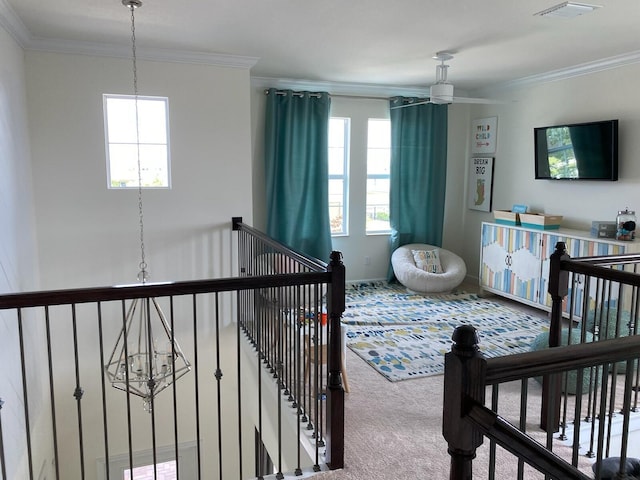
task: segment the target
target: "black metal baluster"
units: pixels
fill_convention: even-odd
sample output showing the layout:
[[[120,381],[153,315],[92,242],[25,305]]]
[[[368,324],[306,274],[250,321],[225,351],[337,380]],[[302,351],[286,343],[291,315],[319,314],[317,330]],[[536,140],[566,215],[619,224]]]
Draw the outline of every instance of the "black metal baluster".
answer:
[[[32,450],[31,437],[31,430],[30,423],[28,394],[26,374],[25,356],[24,338],[22,312],[22,309],[17,309],[18,321],[19,346],[20,350],[22,383],[24,407],[25,425],[25,431],[27,446],[27,459],[30,479],[34,479]]]
[[[7,480],[6,464],[4,444],[3,436],[2,419],[2,409],[4,402],[0,397],[0,473],[2,473],[2,478]]]
[[[194,345],[194,363],[193,361],[195,380],[195,404],[196,426],[196,438],[197,460],[197,476],[198,480],[202,479],[201,445],[201,435],[200,431],[201,427],[200,420],[200,409],[199,386],[199,373],[198,350],[198,336],[197,334],[198,330],[196,296],[192,294],[193,323]]]
[[[101,397],[102,401],[103,423],[104,446],[105,454],[105,478],[110,480],[110,471],[109,458],[110,460],[108,441],[108,423],[107,410],[106,391],[105,370],[104,347],[103,328],[101,303],[97,302],[97,316],[98,328],[99,348],[100,364],[101,376]]]
[[[325,409],[327,394],[325,380],[328,379],[328,369],[329,361],[328,357],[329,349],[329,328],[328,324],[325,332],[321,320],[319,303],[320,295],[320,284],[309,285],[309,295],[313,291],[315,296],[314,300],[315,304],[315,312],[314,319],[318,334],[318,345],[319,357],[318,361],[319,367],[319,376],[317,380],[320,392],[318,401],[319,415],[319,419],[316,428],[317,432],[316,449],[316,466],[319,470],[319,463],[320,448],[325,446],[324,432],[325,418]]]
[[[617,362],[611,365],[609,370],[611,374],[611,387],[609,395],[609,405],[607,417],[607,432],[605,452],[605,456],[609,457],[611,442],[611,430],[613,418],[615,415],[615,408],[617,373],[618,365]],[[612,282],[607,280],[606,285],[606,322],[605,339],[611,339],[609,334],[611,323],[610,313],[614,310],[611,306],[612,288]],[[618,338],[620,333],[620,311],[622,307],[622,289],[618,288],[618,306],[615,319],[614,338]]]
[[[528,379],[524,378],[521,382],[521,394],[520,417],[520,421],[519,428],[522,432],[526,432],[527,418],[528,389]],[[524,479],[524,463],[521,458],[518,461],[518,480]],[[496,390],[496,397],[498,392]]]
[[[314,356],[314,375],[313,379],[314,385],[314,393],[313,397],[314,405],[314,418],[315,428],[312,437],[314,441],[315,456],[314,471],[318,471],[319,467],[319,448],[321,440],[320,435],[320,421],[321,423],[320,411],[322,403],[322,378],[321,374],[322,370],[322,352],[321,337],[322,333],[319,329],[319,323],[317,318],[312,320],[314,328],[313,330]]]
[[[240,320],[242,310],[242,306],[241,302],[244,292],[235,292],[236,298],[236,313],[237,317],[236,334],[236,352],[237,374],[237,396],[238,428],[238,441],[239,469],[238,476],[239,480],[243,480],[243,459],[242,452],[243,448],[242,439],[243,441],[242,428],[242,365],[241,344],[240,340],[241,336]]]
[[[630,335],[636,335],[640,334],[639,327],[639,320],[640,298],[638,287],[633,286],[633,296],[632,307],[630,315],[630,325],[633,329],[630,333]],[[633,403],[633,407],[630,406],[632,412],[638,412],[638,393],[640,389],[640,360],[636,359],[634,362]],[[637,266],[634,266],[634,273],[635,271]]]
[[[75,380],[76,384],[73,396],[75,397],[77,409],[78,429],[79,450],[81,478],[85,479],[84,439],[83,434],[82,407],[82,400],[84,392],[81,387],[80,380],[79,353],[78,350],[77,325],[76,305],[72,303],[72,321],[73,337],[74,359]]]
[[[263,419],[262,378],[262,372],[263,364],[261,356],[261,349],[258,349],[258,355],[256,356],[257,364],[257,374],[258,378],[257,382],[258,386],[257,402],[258,412],[258,427],[259,445],[263,446],[263,439],[262,435],[263,431]],[[258,464],[261,469],[257,472],[259,480],[263,479],[262,465],[264,465],[264,454],[265,456],[264,448],[259,448],[259,460]],[[258,345],[261,345],[261,340],[264,324],[263,322],[259,322],[257,331],[256,333]]]
[[[297,420],[296,425],[296,434],[298,439],[302,439],[302,414],[303,412],[301,402],[301,385],[304,381],[302,377],[303,351],[302,353],[301,342],[304,342],[304,325],[294,321],[290,328],[295,332],[294,343],[294,378],[293,376],[294,401],[292,407],[296,409]],[[297,462],[298,466],[295,471],[296,476],[302,475],[302,471],[300,467],[301,451],[301,441],[297,442]]]
[[[593,398],[592,400],[590,394],[587,416],[584,421],[591,421],[590,435],[589,448],[586,454],[587,458],[591,458],[595,457],[594,444],[595,438],[595,426],[597,417],[596,413],[597,409],[597,380],[600,376],[600,370],[605,368],[601,366],[596,366],[595,370],[594,379],[594,387]]]
[[[54,458],[56,479],[60,479],[59,468],[59,460],[58,441],[55,399],[52,353],[51,344],[52,346],[50,325],[49,306],[44,306],[45,318],[45,328],[47,349],[49,384],[51,408],[53,446],[54,452]]]
[[[608,372],[610,364],[606,363],[602,365],[601,386],[599,417],[598,435],[597,452],[594,454],[596,458],[596,478],[601,478],[600,475],[601,460],[603,458],[604,443],[605,419],[607,412],[606,400],[608,388]]]
[[[489,463],[488,480],[494,480],[495,478],[496,449],[496,444],[495,440],[491,439],[489,443]],[[492,386],[491,407],[494,412],[498,412],[499,404],[498,400],[499,398],[499,384],[497,384]]]
[[[128,347],[128,330],[126,304],[123,299],[121,302],[121,311],[123,326],[122,332],[123,336],[124,359],[126,363],[125,370],[125,381],[127,386],[126,391],[126,412],[127,424],[128,446],[129,468],[133,476],[134,467],[133,456],[132,420],[131,415],[131,394],[128,387],[130,384],[130,379]],[[131,314],[132,316],[136,313],[132,310]]]
[[[177,410],[177,399],[176,376],[175,362],[176,356],[174,326],[174,298],[172,295],[169,299],[170,325],[171,333],[170,337],[172,358],[174,362],[174,368],[172,368],[172,394],[173,416],[174,453],[176,466],[176,480],[180,480],[180,465],[179,444]]]
[[[632,388],[631,381],[633,373],[633,366],[635,362],[635,359],[631,359],[626,362],[625,382],[623,396],[623,424],[621,438],[620,463],[620,472],[623,479],[624,475],[630,473],[625,471],[627,457],[629,428],[630,420],[630,410],[629,406],[631,401],[631,394]],[[611,435],[611,431],[609,431],[609,435]]]
[[[154,479],[157,479],[157,454],[155,410],[155,399],[156,381],[154,377],[155,366],[153,365],[155,350],[153,344],[151,320],[151,299],[147,297],[144,299],[146,307],[144,311],[146,316],[145,320],[147,325],[146,331],[147,333],[147,360],[148,376],[147,385],[149,398],[148,399],[150,411],[151,438],[152,444],[152,455]],[[158,308],[153,299],[154,307]]]
[[[303,394],[305,414],[303,418],[307,425],[306,430],[313,430],[313,415],[312,408],[313,403],[312,400],[313,396],[312,387],[312,335],[310,329],[309,329],[305,339],[306,355],[305,353],[306,377],[303,384],[304,390]]]
[[[276,362],[277,369],[274,375],[278,382],[277,403],[277,432],[278,454],[278,471],[276,475],[276,479],[283,479],[284,477],[282,470],[283,465],[282,452],[282,390],[282,350],[283,346],[282,335],[281,318],[277,316],[276,323],[276,341],[277,345],[275,350],[277,353]]]
[[[216,382],[217,406],[218,436],[217,437],[218,441],[219,469],[219,478],[222,479],[223,475],[222,424],[222,410],[221,387],[221,381],[223,376],[220,359],[220,351],[219,300],[219,295],[217,291],[214,296],[215,300],[215,308],[214,312],[215,320],[215,346],[216,352],[215,356],[216,364],[215,376]]]

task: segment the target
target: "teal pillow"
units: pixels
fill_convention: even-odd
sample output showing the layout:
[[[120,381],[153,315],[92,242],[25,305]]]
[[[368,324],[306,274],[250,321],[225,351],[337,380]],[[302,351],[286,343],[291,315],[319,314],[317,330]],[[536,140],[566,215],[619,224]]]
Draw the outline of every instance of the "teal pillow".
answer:
[[[576,394],[577,388],[578,370],[568,371],[562,374],[562,385],[563,393]],[[531,346],[531,351],[536,351],[548,348],[549,336],[549,332],[543,332],[535,338]],[[582,376],[582,394],[587,393],[589,390],[591,368],[584,368]],[[579,328],[573,328],[571,334],[571,344],[576,344],[580,343],[581,333]],[[561,345],[568,345],[568,329],[562,329],[561,334]],[[590,332],[586,332],[586,342],[593,342],[593,336]],[[599,386],[599,375],[596,376],[594,371],[594,378],[595,386]],[[542,377],[536,377],[536,380],[542,384]]]
[[[598,310],[598,322],[600,322],[605,331],[599,331],[599,337],[600,340],[616,338],[616,325],[617,309],[611,306],[606,313],[607,318],[602,310]],[[630,322],[630,315],[628,311],[622,311],[620,317],[620,327],[618,332],[618,336],[628,336],[630,332],[629,324]],[[588,310],[586,321],[586,328],[588,332],[594,333],[595,325],[595,312],[592,310]]]
[[[598,333],[598,340],[603,340],[616,338],[616,332],[617,310],[615,306],[611,306],[608,310],[604,307],[606,314],[600,310],[598,311],[597,318],[602,327]],[[621,337],[630,335],[630,313],[622,310],[619,321],[620,323],[617,337]],[[595,311],[589,310],[585,321],[587,332],[595,333]],[[626,373],[627,361],[617,362],[617,373],[622,374]],[[637,359],[635,363],[637,367]]]

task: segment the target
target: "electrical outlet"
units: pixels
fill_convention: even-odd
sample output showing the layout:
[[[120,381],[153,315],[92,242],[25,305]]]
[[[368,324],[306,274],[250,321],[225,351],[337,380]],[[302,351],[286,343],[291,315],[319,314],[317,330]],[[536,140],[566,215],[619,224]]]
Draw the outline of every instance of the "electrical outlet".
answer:
[[[371,264],[371,257],[369,256],[365,256],[364,259],[364,263],[367,267],[368,266]]]

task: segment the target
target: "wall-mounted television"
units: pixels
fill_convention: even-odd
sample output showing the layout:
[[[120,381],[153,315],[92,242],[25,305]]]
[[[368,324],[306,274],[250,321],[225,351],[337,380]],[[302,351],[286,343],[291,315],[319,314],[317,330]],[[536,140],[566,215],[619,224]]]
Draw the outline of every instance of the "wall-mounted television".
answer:
[[[618,180],[618,119],[592,122],[560,125],[534,128],[535,156],[535,179],[566,180],[603,180],[614,181]]]

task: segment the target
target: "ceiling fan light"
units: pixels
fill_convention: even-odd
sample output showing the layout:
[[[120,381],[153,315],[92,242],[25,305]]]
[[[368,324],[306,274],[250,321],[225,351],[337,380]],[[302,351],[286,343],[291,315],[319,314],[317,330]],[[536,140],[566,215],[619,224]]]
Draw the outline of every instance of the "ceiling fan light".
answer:
[[[454,85],[447,83],[438,83],[430,86],[430,102],[436,104],[448,104],[453,103],[453,99]]]

